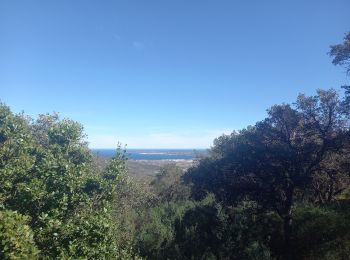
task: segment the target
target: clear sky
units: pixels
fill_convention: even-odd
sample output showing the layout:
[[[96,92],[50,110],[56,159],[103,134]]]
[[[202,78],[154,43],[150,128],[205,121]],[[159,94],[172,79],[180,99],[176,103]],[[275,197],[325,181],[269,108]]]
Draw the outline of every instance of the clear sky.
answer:
[[[288,1],[254,0],[157,0],[94,1],[84,0],[55,0],[32,1],[0,0],[0,98],[16,112],[22,111],[34,117],[38,114],[56,111],[83,124],[92,148],[114,148],[119,141],[131,148],[206,148],[210,146],[214,137],[242,128],[264,118],[267,108],[274,104],[294,102],[298,93],[313,94],[317,88],[336,88],[349,81],[345,76],[344,69],[333,66],[327,54],[330,45],[342,42],[345,32],[350,31],[350,0],[292,0]]]

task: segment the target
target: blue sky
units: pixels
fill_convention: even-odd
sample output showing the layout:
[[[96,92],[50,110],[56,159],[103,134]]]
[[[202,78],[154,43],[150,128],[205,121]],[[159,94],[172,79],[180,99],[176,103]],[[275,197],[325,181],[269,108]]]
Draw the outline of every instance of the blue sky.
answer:
[[[92,148],[114,148],[119,141],[131,148],[205,148],[210,146],[214,137],[242,128],[264,118],[266,109],[275,103],[294,102],[298,93],[313,94],[317,88],[337,88],[348,81],[343,69],[332,65],[327,53],[330,45],[342,42],[345,32],[350,30],[350,2],[346,0],[299,0],[289,1],[215,0],[137,1],[131,0],[119,1],[57,0],[29,1],[1,0],[0,8],[0,98],[16,112],[24,111],[34,117],[40,113],[57,111],[64,117],[69,117],[83,124]]]

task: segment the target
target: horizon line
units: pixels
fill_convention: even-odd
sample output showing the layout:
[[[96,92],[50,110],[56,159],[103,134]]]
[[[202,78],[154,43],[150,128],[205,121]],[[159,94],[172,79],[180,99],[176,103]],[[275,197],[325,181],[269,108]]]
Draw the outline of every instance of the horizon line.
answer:
[[[131,147],[129,148],[125,148],[126,150],[130,149],[149,150],[153,149],[153,150],[157,149],[158,150],[196,150],[211,149],[207,147],[203,148],[148,148],[150,147],[146,148],[137,148]],[[115,148],[103,148],[89,147],[90,150],[97,149],[114,150],[118,149],[117,147]],[[124,149],[123,147],[122,149]]]

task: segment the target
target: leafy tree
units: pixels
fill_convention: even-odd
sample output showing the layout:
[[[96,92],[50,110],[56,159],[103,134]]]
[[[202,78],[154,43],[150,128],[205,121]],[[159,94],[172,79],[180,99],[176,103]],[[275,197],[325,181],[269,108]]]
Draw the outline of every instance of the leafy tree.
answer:
[[[345,35],[343,43],[334,45],[332,45],[329,54],[333,59],[332,62],[335,65],[339,65],[345,67],[347,75],[348,74],[350,73],[350,32],[349,32]],[[341,87],[345,89],[346,96],[346,100],[343,104],[343,108],[345,112],[350,113],[350,86],[346,85]]]
[[[330,56],[333,57],[333,61],[332,61],[334,65],[339,65],[344,66],[348,74],[349,72],[350,74],[350,32],[349,32],[345,35],[343,43],[331,46]]]
[[[116,188],[119,182],[119,177],[125,170],[125,159],[121,152],[117,154],[103,173],[95,172],[92,162],[92,156],[86,144],[82,126],[74,121],[67,119],[60,120],[57,115],[41,115],[36,122],[21,114],[17,115],[13,114],[7,106],[0,104],[0,203],[5,212],[9,210],[15,211],[28,220],[28,224],[33,233],[35,245],[40,251],[40,257],[55,258],[114,258],[123,255],[124,259],[131,251],[127,248],[121,248],[117,240],[114,215],[115,210]]]
[[[349,159],[349,154],[342,155],[336,154],[332,154],[321,164],[318,170],[316,170],[312,180],[310,192],[304,198],[308,197],[309,201],[319,203],[328,203],[341,196],[350,186],[350,181],[348,173],[349,169],[348,165]]]
[[[193,168],[186,174],[185,179],[194,183],[194,197],[202,196],[206,191],[213,192],[220,200],[229,205],[233,205],[239,201],[247,199],[257,201],[263,211],[273,210],[280,216],[284,223],[285,252],[291,258],[290,245],[290,240],[292,228],[292,214],[295,203],[303,199],[308,189],[312,187],[313,179],[316,174],[325,174],[329,169],[327,162],[331,161],[332,155],[343,159],[338,162],[332,161],[334,167],[340,167],[348,157],[349,131],[347,125],[348,115],[342,110],[342,103],[345,99],[341,100],[334,90],[323,91],[319,90],[315,96],[307,97],[303,95],[299,96],[294,108],[289,105],[283,105],[273,106],[268,112],[269,117],[254,126],[228,136],[221,137],[216,141],[211,153],[212,157],[203,159],[197,167]]]

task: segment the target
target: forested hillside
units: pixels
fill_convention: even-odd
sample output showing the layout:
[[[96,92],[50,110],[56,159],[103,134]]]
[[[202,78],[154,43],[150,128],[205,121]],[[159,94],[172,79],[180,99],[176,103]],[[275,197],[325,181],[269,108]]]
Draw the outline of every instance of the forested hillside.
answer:
[[[217,138],[206,156],[198,159],[194,166],[185,171],[173,164],[165,165],[157,175],[146,180],[128,175],[123,148],[116,149],[115,157],[102,167],[95,162],[86,142],[83,128],[80,124],[69,119],[62,119],[57,115],[44,114],[32,119],[24,114],[14,114],[6,104],[0,104],[0,259],[224,259],[350,259],[350,87],[343,85],[343,91],[319,90],[312,96],[300,94],[293,104],[274,105],[268,111],[267,117],[254,125]],[[350,33],[341,44],[333,46],[330,53],[335,65],[344,65],[349,74]]]

